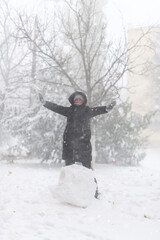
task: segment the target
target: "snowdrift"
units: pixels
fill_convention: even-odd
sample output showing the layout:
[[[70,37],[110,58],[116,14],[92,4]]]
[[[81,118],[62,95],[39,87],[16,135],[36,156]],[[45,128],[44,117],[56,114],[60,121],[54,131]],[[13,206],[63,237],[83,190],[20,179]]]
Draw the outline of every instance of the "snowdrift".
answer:
[[[63,167],[61,170],[59,178],[59,182],[57,186],[55,187],[50,188],[53,195],[53,197],[62,202],[68,203],[72,205],[82,207],[86,207],[90,205],[94,198],[95,193],[96,189],[96,184],[94,181],[94,174],[92,170],[82,166],[74,164],[74,165]]]

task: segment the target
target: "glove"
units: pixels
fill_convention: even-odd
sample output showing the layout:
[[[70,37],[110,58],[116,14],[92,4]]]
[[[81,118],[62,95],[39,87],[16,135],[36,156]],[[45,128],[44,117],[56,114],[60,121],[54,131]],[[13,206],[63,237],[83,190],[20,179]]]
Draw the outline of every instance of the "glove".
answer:
[[[107,106],[106,105],[106,110],[109,111],[116,105],[116,101],[113,101],[112,103]]]
[[[40,101],[44,106],[45,102],[45,101],[41,93],[39,93],[39,99]]]

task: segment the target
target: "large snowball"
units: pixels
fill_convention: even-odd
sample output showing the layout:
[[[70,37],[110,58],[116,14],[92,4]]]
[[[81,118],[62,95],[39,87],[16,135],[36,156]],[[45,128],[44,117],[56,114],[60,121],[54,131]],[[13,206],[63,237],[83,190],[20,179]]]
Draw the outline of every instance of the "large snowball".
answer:
[[[74,165],[67,166],[62,168],[60,174],[58,186],[56,188],[52,189],[53,196],[57,199],[62,202],[65,202],[73,205],[82,207],[86,207],[91,204],[91,203],[94,198],[95,193],[96,189],[96,184],[94,180],[94,174],[92,170],[82,166],[74,164]]]

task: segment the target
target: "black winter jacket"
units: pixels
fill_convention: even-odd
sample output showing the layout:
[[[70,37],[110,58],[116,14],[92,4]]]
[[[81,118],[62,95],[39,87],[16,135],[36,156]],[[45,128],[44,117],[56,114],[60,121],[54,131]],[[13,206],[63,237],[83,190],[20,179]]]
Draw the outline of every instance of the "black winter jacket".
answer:
[[[72,94],[69,98],[69,102],[71,103],[71,107],[66,107],[59,105],[46,101],[44,105],[44,107],[45,107],[53,111],[66,117],[67,117],[67,123],[63,136],[63,151],[62,158],[66,161],[66,165],[68,165],[75,162],[80,162],[84,163],[91,162],[92,158],[92,151],[90,139],[91,139],[91,118],[101,114],[107,113],[108,111],[106,106],[96,107],[91,108],[85,104],[87,104],[87,98],[85,94],[77,91]],[[81,94],[82,95],[84,99],[84,103],[83,104],[78,106],[74,104],[74,98],[77,94]]]

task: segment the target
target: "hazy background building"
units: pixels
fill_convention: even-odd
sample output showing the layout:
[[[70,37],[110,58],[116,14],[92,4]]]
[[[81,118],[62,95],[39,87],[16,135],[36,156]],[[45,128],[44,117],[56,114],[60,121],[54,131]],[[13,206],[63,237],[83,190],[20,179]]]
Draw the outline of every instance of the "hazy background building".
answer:
[[[143,115],[149,111],[156,110],[160,109],[160,40],[160,25],[155,27],[133,28],[128,29],[128,42],[132,43],[136,43],[137,39],[139,39],[143,34],[144,36],[139,43],[140,48],[137,48],[132,55],[130,62],[134,63],[134,67],[133,72],[129,72],[127,75],[127,85],[129,89],[129,97],[132,102],[133,106],[133,111]],[[150,143],[150,147],[160,147],[160,116],[158,113],[154,118],[151,125],[149,129],[146,133],[146,135],[149,135]]]

